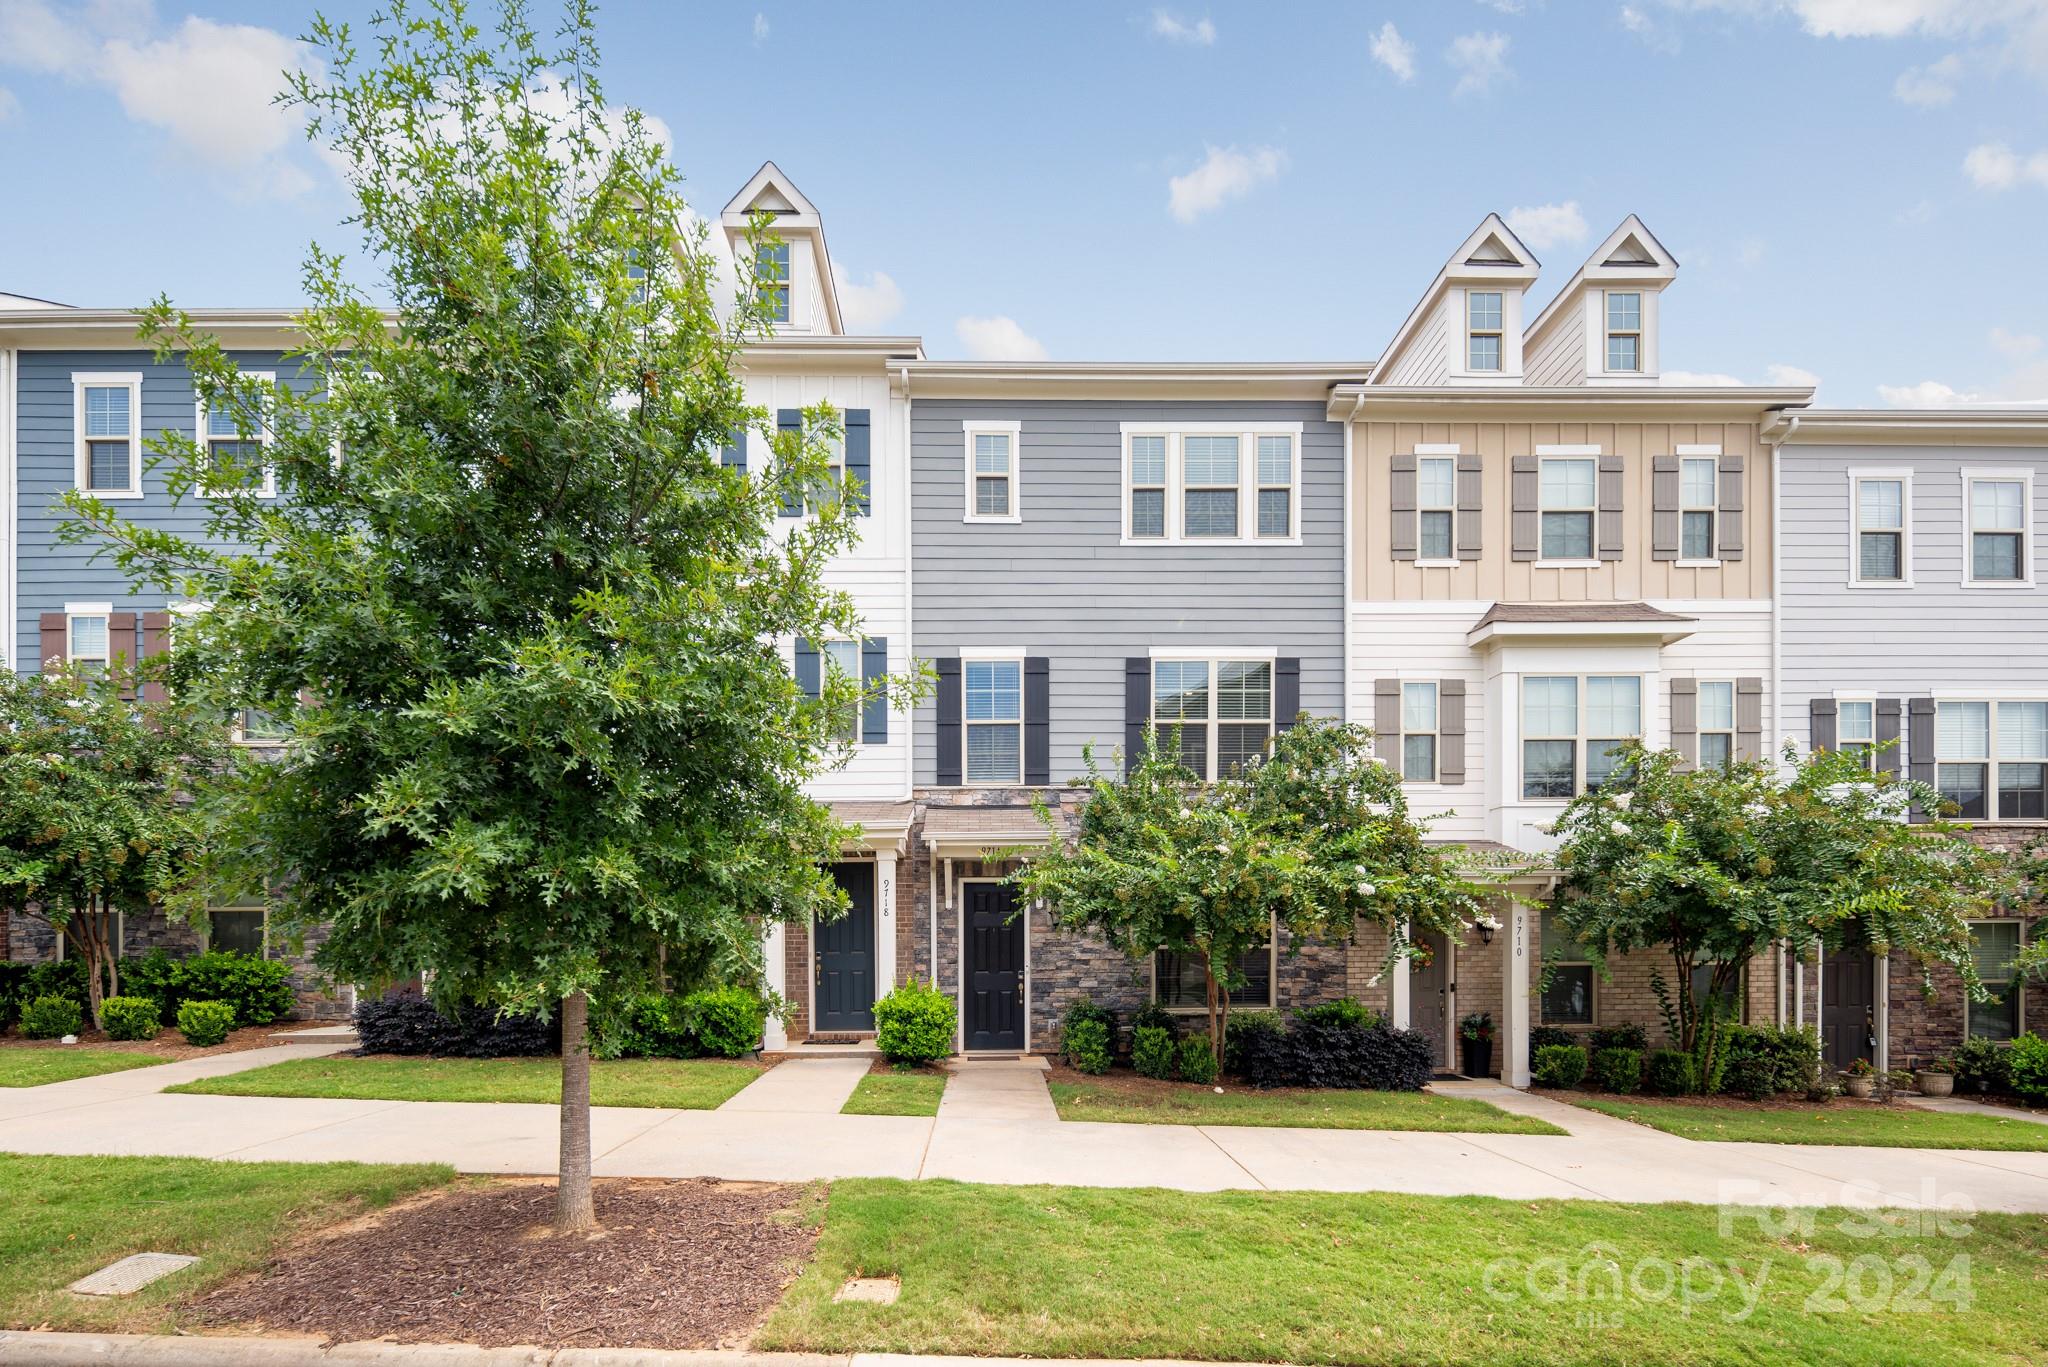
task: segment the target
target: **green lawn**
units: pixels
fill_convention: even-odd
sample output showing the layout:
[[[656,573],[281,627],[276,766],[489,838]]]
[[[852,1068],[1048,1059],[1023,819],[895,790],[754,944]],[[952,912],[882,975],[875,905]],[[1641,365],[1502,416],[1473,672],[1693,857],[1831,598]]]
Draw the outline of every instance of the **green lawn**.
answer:
[[[561,1062],[556,1058],[470,1059],[336,1057],[290,1061],[231,1075],[180,1085],[166,1090],[197,1094],[420,1101],[559,1103]],[[596,1106],[713,1109],[754,1080],[762,1070],[755,1063],[718,1059],[643,1059],[598,1061],[592,1064],[591,1101]]]
[[[1693,1140],[1761,1143],[1995,1150],[2048,1151],[2048,1126],[2017,1117],[1931,1112],[1900,1104],[1885,1108],[1836,1104],[1787,1109],[1692,1105],[1648,1100],[1573,1097],[1578,1105]]]
[[[0,1087],[30,1087],[158,1064],[167,1061],[161,1057],[145,1053],[68,1047],[61,1049],[0,1048]]]
[[[143,1157],[34,1157],[0,1154],[0,1322],[1,1326],[162,1333],[180,1327],[180,1312],[172,1303],[258,1265],[280,1242],[306,1228],[333,1223],[453,1178],[447,1167],[231,1162]],[[131,1297],[106,1299],[77,1297],[61,1288],[120,1258],[143,1250],[197,1254],[202,1260]]]
[[[1724,1237],[1713,1207],[1266,1192],[1205,1193],[860,1180],[834,1182],[817,1256],[752,1343],[756,1349],[1357,1363],[1530,1364],[1760,1364],[2018,1363],[2048,1361],[2048,1319],[2039,1312],[2048,1223],[2038,1216],[1972,1216],[1963,1237],[1907,1232],[1878,1236],[1852,1211],[1816,1212],[1812,1231],[1765,1230],[1739,1213]],[[852,1275],[901,1277],[901,1298],[892,1306],[833,1302],[832,1293]],[[1615,1259],[1623,1298],[1598,1296],[1615,1284],[1602,1259]],[[1762,1292],[1748,1315],[1735,1276]],[[1691,1267],[1691,1304],[1678,1291],[1681,1265]],[[1951,1291],[1972,1298],[1960,1311]]]
[[[1515,1115],[1481,1101],[1428,1094],[1375,1091],[1259,1091],[1230,1085],[1220,1094],[1210,1089],[1119,1078],[1113,1081],[1056,1081],[1048,1084],[1061,1120],[1127,1123],[1506,1133],[1561,1135],[1567,1132],[1542,1120]]]
[[[850,1098],[842,1108],[842,1114],[930,1117],[936,1116],[947,1079],[943,1073],[921,1071],[884,1074],[871,1073],[861,1078]]]

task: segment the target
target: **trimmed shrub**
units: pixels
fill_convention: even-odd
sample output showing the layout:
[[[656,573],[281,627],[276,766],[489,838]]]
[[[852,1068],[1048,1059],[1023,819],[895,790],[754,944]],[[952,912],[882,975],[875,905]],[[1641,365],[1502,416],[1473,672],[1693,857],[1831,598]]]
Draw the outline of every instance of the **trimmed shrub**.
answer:
[[[1088,1016],[1069,1023],[1063,1031],[1062,1044],[1069,1065],[1084,1074],[1099,1075],[1108,1072],[1112,1059],[1109,1027],[1098,1016]]]
[[[362,1053],[484,1058],[549,1055],[559,1052],[559,1029],[556,1022],[536,1016],[510,1015],[500,1017],[494,1008],[472,1005],[459,1008],[452,1018],[421,997],[396,996],[357,1005],[355,1020]]]
[[[740,1058],[760,1047],[769,1006],[758,992],[737,984],[693,992],[681,998],[679,1006],[684,1029],[698,1052],[711,1057]]]
[[[687,1027],[680,999],[657,992],[621,993],[592,999],[589,1008],[590,1049],[594,1058],[695,1057],[696,1049]]]
[[[155,1038],[161,1028],[158,1002],[148,997],[124,995],[105,999],[102,1003],[101,1014],[102,1025],[109,1038],[116,1040],[147,1040]]]
[[[220,950],[195,956],[177,963],[173,980],[180,997],[222,1002],[234,1009],[236,1026],[267,1024],[290,1015],[295,1003],[287,964],[240,952]]]
[[[1157,1002],[1147,1002],[1134,1012],[1131,1019],[1134,1041],[1136,1029],[1153,1028],[1164,1030],[1170,1039],[1179,1039],[1181,1032],[1181,1020]]]
[[[1547,1047],[1575,1045],[1579,1042],[1570,1031],[1554,1026],[1536,1026],[1531,1029],[1529,1037],[1529,1056],[1532,1074],[1538,1051]]]
[[[2010,1051],[2010,1086],[2014,1093],[2026,1100],[2037,1102],[2048,1101],[2048,1041],[2028,1031],[2013,1040]]]
[[[1980,1086],[1991,1091],[2004,1092],[2011,1089],[2012,1049],[1985,1038],[1973,1036],[1965,1040],[1951,1057],[1956,1071],[1956,1087],[1960,1090],[1978,1090]]]
[[[1644,1067],[1644,1054],[1640,1050],[1623,1046],[1598,1049],[1591,1054],[1589,1069],[1593,1086],[1604,1091],[1625,1094],[1635,1094],[1642,1086]]]
[[[1159,1080],[1171,1080],[1175,1075],[1177,1056],[1175,1041],[1170,1033],[1162,1028],[1150,1025],[1137,1025],[1133,1033],[1132,1065],[1141,1076]]]
[[[1725,1063],[1721,1090],[1756,1099],[1782,1093],[1805,1093],[1817,1085],[1819,1076],[1819,1034],[1811,1028],[1803,1029],[1732,1025],[1724,1028],[1720,1054]]]
[[[212,1047],[224,1041],[236,1024],[236,1008],[230,1003],[188,998],[180,1007],[177,1020],[178,1027],[188,1043],[200,1047]]]
[[[954,1000],[933,984],[913,981],[898,986],[874,1004],[877,1048],[894,1063],[925,1064],[951,1055],[956,1019]]]
[[[1241,1047],[1243,1065],[1240,1072],[1246,1082],[1258,1088],[1289,1087],[1418,1091],[1434,1076],[1431,1043],[1421,1034],[1384,1025],[1364,1026],[1329,1025],[1298,1021],[1283,1031],[1256,1031],[1246,1036]]]
[[[151,999],[157,1005],[159,1024],[175,1024],[177,1007],[187,995],[182,986],[182,962],[158,946],[139,958],[124,959],[119,967],[122,995]]]
[[[65,996],[47,994],[31,999],[21,1011],[21,1034],[28,1039],[55,1039],[78,1033],[85,1014],[79,1004]]]
[[[1304,1008],[1297,1012],[1297,1019],[1311,1023],[1362,1026],[1379,1024],[1380,1017],[1353,997],[1349,996]]]
[[[1640,1054],[1648,1052],[1649,1044],[1645,1027],[1639,1024],[1622,1024],[1594,1029],[1589,1034],[1586,1042],[1590,1054],[1606,1049],[1632,1049]]]
[[[1691,1056],[1681,1050],[1661,1049],[1649,1054],[1644,1076],[1647,1088],[1653,1095],[1674,1096],[1690,1094],[1695,1090],[1696,1077]]]
[[[82,1017],[89,1003],[84,959],[73,956],[60,961],[51,961],[30,965],[20,981],[18,992],[19,1011],[25,1017],[27,1007],[41,997],[56,996],[71,1001],[79,1008]]]
[[[1724,1070],[1722,1091],[1753,1101],[1763,1101],[1777,1094],[1775,1071],[1769,1059],[1760,1055],[1751,1054],[1731,1059]]]
[[[1096,1046],[1096,1032],[1084,1028],[1091,1024],[1101,1026],[1100,1047],[1105,1056],[1114,1056],[1117,1024],[1115,1014],[1107,1008],[1099,1006],[1085,996],[1070,1003],[1062,1014],[1061,1033],[1062,1052],[1070,1065],[1082,1071],[1091,1071],[1077,1062],[1074,1043],[1076,1030],[1080,1030],[1092,1051]]]
[[[1213,1083],[1219,1074],[1209,1038],[1206,1034],[1192,1034],[1180,1042],[1178,1058],[1180,1076],[1184,1081],[1201,1084]]]
[[[1532,1070],[1535,1083],[1540,1086],[1552,1088],[1574,1088],[1584,1079],[1588,1065],[1588,1057],[1585,1049],[1575,1044],[1546,1045],[1537,1050]]]
[[[1232,1074],[1242,1076],[1246,1073],[1244,1051],[1250,1042],[1281,1033],[1285,1025],[1277,1012],[1263,1010],[1233,1012],[1228,1016],[1225,1029],[1224,1070]]]

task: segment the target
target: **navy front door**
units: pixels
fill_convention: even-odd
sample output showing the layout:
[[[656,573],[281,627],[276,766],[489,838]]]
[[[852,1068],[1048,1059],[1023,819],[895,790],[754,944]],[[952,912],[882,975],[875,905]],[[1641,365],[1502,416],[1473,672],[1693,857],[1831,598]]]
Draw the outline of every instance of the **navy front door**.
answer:
[[[968,1050],[1022,1050],[1026,1047],[1024,1023],[1024,975],[1025,925],[1017,909],[1014,889],[1002,883],[966,883],[965,889],[966,1000],[964,1042]]]
[[[1874,1058],[1874,961],[1868,949],[1844,949],[1826,952],[1821,969],[1821,1013],[1823,1056],[1829,1067],[1845,1070],[1854,1060]]]
[[[848,893],[849,907],[843,917],[814,924],[815,1006],[814,1033],[873,1031],[875,895],[876,865],[870,862],[838,863],[831,868],[834,879]]]

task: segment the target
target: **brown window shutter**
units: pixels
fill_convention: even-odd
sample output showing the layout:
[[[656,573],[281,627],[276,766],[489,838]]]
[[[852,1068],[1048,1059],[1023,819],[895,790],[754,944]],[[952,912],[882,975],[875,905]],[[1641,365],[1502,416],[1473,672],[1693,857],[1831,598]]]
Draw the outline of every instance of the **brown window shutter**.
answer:
[[[1532,561],[1538,559],[1540,547],[1539,464],[1537,456],[1514,456],[1511,465],[1511,496],[1512,500],[1511,555],[1515,561]]]
[[[1737,760],[1755,760],[1763,757],[1763,681],[1761,677],[1738,677],[1735,690],[1736,756]]]
[[[116,611],[109,615],[109,669],[120,682],[120,693],[123,698],[132,699],[136,693],[135,684],[140,658],[137,613]]]
[[[1874,709],[1874,738],[1881,746],[1886,742],[1894,742],[1889,747],[1880,749],[1876,757],[1876,767],[1878,771],[1898,776],[1901,771],[1901,753],[1898,744],[1902,727],[1902,701],[1897,698],[1879,698]]]
[[[1907,770],[1909,778],[1932,787],[1937,784],[1936,725],[1936,703],[1932,697],[1909,699],[1907,706]],[[1910,812],[1913,819],[1926,819],[1929,813],[1917,806]]]
[[[1719,514],[1717,518],[1719,558],[1723,560],[1741,560],[1744,553],[1744,501],[1745,457],[1739,454],[1725,454],[1720,457],[1718,471]]]
[[[1417,557],[1418,534],[1417,529],[1417,458],[1412,454],[1397,454],[1392,457],[1390,468],[1390,557],[1398,561],[1414,561]]]
[[[1483,460],[1478,453],[1462,453],[1457,458],[1457,480],[1456,553],[1459,560],[1479,560],[1483,551],[1482,501],[1483,497]]]
[[[1652,559],[1659,561],[1675,561],[1681,557],[1681,459],[1675,455],[1654,456],[1652,467]]]
[[[1396,773],[1400,773],[1401,681],[1394,678],[1381,678],[1374,681],[1374,750],[1377,757]]]
[[[1623,485],[1624,463],[1620,455],[1603,455],[1598,460],[1598,559],[1605,561],[1618,561],[1623,558],[1624,546],[1623,505]]]
[[[1697,765],[1698,759],[1697,682],[1691,678],[1673,678],[1670,685],[1671,733],[1671,747],[1681,758],[1681,768],[1690,769]]]
[[[39,615],[39,633],[40,637],[38,667],[39,672],[53,661],[60,666],[68,659],[68,619],[64,612],[44,612]]]
[[[141,651],[143,662],[151,662],[169,649],[170,613],[158,611],[142,614]],[[166,695],[165,688],[160,679],[150,678],[143,682],[142,695],[145,702],[155,703],[163,701]]]
[[[1837,727],[1838,707],[1833,697],[1818,697],[1810,700],[1809,709],[1809,749],[1816,751],[1837,749]]]
[[[1466,780],[1466,682],[1461,679],[1445,679],[1438,682],[1439,706],[1438,782],[1447,785],[1463,785]]]

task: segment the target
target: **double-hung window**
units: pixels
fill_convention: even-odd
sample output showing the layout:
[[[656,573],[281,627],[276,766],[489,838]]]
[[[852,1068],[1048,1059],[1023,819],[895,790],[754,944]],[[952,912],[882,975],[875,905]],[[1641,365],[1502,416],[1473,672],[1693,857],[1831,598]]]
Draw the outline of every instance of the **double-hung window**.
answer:
[[[1943,800],[1954,805],[1959,817],[1984,819],[1990,817],[1989,778],[1992,748],[1991,735],[1991,704],[1984,701],[1942,701],[1937,705],[1936,724],[1937,784]]]
[[[1439,704],[1438,685],[1433,681],[1402,683],[1401,775],[1406,782],[1436,782],[1438,775]]]
[[[1293,534],[1293,484],[1294,442],[1289,435],[1260,435],[1256,438],[1257,456],[1257,516],[1256,535],[1261,538],[1287,538]]]
[[[259,904],[234,904],[207,908],[207,923],[206,948],[212,951],[232,951],[258,957],[267,957],[267,908]]]
[[[1637,372],[1641,370],[1642,321],[1641,317],[1642,297],[1638,291],[1609,291],[1606,295],[1606,369],[1611,372]]]
[[[1187,539],[1237,538],[1239,525],[1240,443],[1236,435],[1189,435],[1183,438],[1184,470],[1183,509],[1183,534]]]
[[[1152,717],[1162,753],[1178,755],[1180,762],[1204,780],[1232,774],[1261,752],[1273,731],[1273,660],[1202,659],[1153,661]]]
[[[1699,681],[1696,692],[1698,764],[1701,769],[1726,768],[1732,763],[1735,753],[1735,684],[1731,681]]]
[[[1553,1025],[1590,1025],[1593,1021],[1593,969],[1586,952],[1553,910],[1544,910],[1540,919],[1541,946],[1547,982],[1541,994],[1541,1018],[1543,1023]]]
[[[2014,963],[2022,947],[2021,923],[2015,919],[1970,922],[1973,960],[1981,985],[1992,994],[1992,1001],[1968,1003],[1967,1035],[2001,1042],[2013,1040],[2021,1033],[2023,989],[2014,971]]]
[[[1867,770],[1875,767],[1875,703],[1870,699],[1857,700],[1842,700],[1837,702],[1837,748],[1840,752],[1855,756]]]
[[[1018,501],[1018,452],[1021,423],[973,422],[965,423],[966,501],[964,521],[1016,522],[1021,519]]]
[[[196,405],[196,426],[205,449],[207,475],[204,492],[215,496],[239,487],[254,486],[260,498],[274,496],[274,473],[266,457],[271,438],[271,426],[262,417],[248,423],[233,408],[211,406],[201,399]],[[274,373],[244,372],[244,379],[266,385],[274,383]]]
[[[1424,561],[1450,561],[1456,558],[1455,529],[1457,501],[1456,457],[1451,456],[1421,456],[1416,460],[1418,524],[1417,559]]]
[[[2029,522],[2030,480],[1989,474],[1965,474],[1969,523],[1968,583],[1977,584],[2025,584],[2031,580]]]
[[[1266,425],[1218,423],[1182,424],[1126,423],[1123,428],[1125,541],[1192,543],[1288,541],[1300,534],[1300,475],[1299,424]]]
[[[74,373],[75,478],[78,489],[98,497],[127,498],[140,497],[142,377],[138,374]]]
[[[1597,788],[1619,776],[1621,763],[1615,750],[1627,741],[1641,736],[1641,678],[1637,676],[1553,676],[1522,679],[1523,799],[1534,800],[1566,798]]]
[[[1167,536],[1166,517],[1167,456],[1168,436],[1161,434],[1141,434],[1130,437],[1129,452],[1130,493],[1129,498],[1130,535],[1132,539],[1163,539]]]
[[[1018,658],[970,660],[963,661],[965,780],[968,784],[1019,784],[1022,780],[1022,660]]]
[[[1495,291],[1468,291],[1466,296],[1468,313],[1468,369],[1477,372],[1499,372],[1502,368],[1502,344],[1503,332],[1502,293]]]
[[[1718,459],[1714,457],[1683,457],[1680,464],[1681,514],[1681,559],[1691,561],[1713,560],[1716,556],[1716,523],[1718,512]]]
[[[1594,559],[1594,537],[1597,506],[1598,462],[1594,457],[1543,457],[1539,463],[1540,559],[1550,561],[1584,561]]]
[[[1199,956],[1161,949],[1153,955],[1153,1000],[1169,1010],[1206,1010],[1207,1002],[1205,965]],[[1240,983],[1226,993],[1232,1008],[1272,1009],[1274,1005],[1274,939],[1270,936],[1265,944],[1246,951],[1234,964]]]
[[[774,323],[787,323],[790,318],[790,247],[787,241],[759,242],[756,252],[756,286],[760,303],[768,321]]]
[[[111,662],[110,609],[93,608],[84,610],[72,609],[67,612],[67,662],[86,674],[97,677],[105,674]]]
[[[856,640],[830,640],[818,643],[818,652],[822,669],[859,685],[861,678],[861,643]],[[836,710],[833,718],[832,739],[852,745],[860,739],[860,704],[855,700]]]
[[[1855,523],[1855,553],[1852,579],[1857,584],[1894,585],[1907,583],[1907,554],[1908,478],[1899,474],[1851,476]]]

